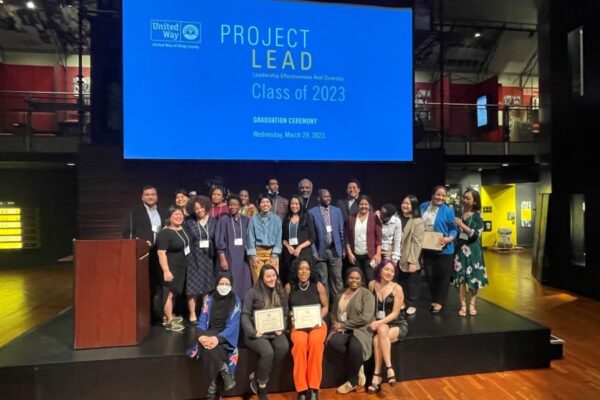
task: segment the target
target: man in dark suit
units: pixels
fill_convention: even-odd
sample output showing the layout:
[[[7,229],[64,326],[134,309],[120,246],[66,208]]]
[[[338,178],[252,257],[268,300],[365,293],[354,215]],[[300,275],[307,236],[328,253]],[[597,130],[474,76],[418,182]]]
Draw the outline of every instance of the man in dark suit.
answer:
[[[336,206],[341,210],[345,224],[348,220],[349,215],[355,215],[358,211],[358,204],[357,200],[360,194],[361,190],[360,182],[356,179],[350,179],[347,184],[347,188],[346,191],[347,195],[346,199],[341,199],[337,201]]]
[[[344,223],[342,214],[339,208],[331,205],[331,195],[328,189],[320,189],[318,193],[319,206],[312,208],[308,211],[313,217],[315,225],[316,239],[312,246],[313,255],[317,261],[316,268],[322,282],[329,289],[330,302],[343,290],[342,267],[342,259],[344,255]]]
[[[298,189],[299,193],[303,200],[303,204],[302,205],[305,210],[308,210],[319,205],[318,201],[316,197],[312,196],[313,188],[313,183],[309,179],[305,178],[298,183]]]
[[[157,207],[158,196],[156,188],[152,186],[145,186],[142,190],[141,199],[142,203],[129,210],[122,237],[132,239],[137,238],[145,240],[149,247],[149,267],[151,300],[152,302],[152,315],[154,320],[160,319],[162,315],[162,303],[161,299],[155,298],[155,294],[163,292],[157,288],[161,282],[160,278],[162,271],[158,261],[157,250],[155,245],[156,237],[164,223],[166,218],[166,213]]]

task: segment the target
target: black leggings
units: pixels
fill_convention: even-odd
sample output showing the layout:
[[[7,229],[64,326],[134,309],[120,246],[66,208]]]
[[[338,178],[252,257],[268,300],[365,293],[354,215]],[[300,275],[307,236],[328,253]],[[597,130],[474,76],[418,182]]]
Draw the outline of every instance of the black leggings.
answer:
[[[437,303],[443,306],[446,304],[453,267],[453,260],[454,256],[451,254],[436,254],[435,252],[423,251],[423,259],[427,277],[427,279],[431,294],[431,303]]]
[[[253,339],[245,336],[245,344],[258,355],[258,361],[255,373],[255,377],[259,384],[264,384],[268,383],[273,367],[280,363],[289,350],[289,343],[284,333],[274,338],[265,338]]]
[[[331,335],[327,343],[336,351],[343,354],[344,358],[345,371],[345,375],[350,383],[355,387],[358,383],[358,373],[363,362],[363,355],[362,357],[363,350],[359,341],[354,337],[352,333],[342,333],[338,332]]]

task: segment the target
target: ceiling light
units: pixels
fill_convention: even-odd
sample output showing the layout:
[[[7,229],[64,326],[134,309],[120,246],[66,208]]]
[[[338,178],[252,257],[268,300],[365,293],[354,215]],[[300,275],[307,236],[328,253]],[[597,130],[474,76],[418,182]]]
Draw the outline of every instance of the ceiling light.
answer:
[[[478,172],[482,172],[484,170],[482,168],[478,168],[477,170]]]
[[[31,9],[35,9],[35,7],[36,7],[34,2],[32,1],[28,1],[26,4],[27,8]]]
[[[504,163],[503,162],[502,167],[507,167],[510,165],[508,163]]]
[[[74,163],[70,162],[66,164],[68,165],[66,166],[70,166],[71,167],[77,165]]]
[[[476,32],[474,35],[475,38],[478,38],[482,35],[481,34],[480,32]]]

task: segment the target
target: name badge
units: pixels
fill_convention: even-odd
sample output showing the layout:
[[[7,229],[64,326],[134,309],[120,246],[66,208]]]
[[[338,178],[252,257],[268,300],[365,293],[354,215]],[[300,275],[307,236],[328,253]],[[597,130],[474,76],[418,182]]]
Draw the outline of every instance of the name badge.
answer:
[[[158,233],[160,229],[159,230],[160,226],[158,225],[154,226],[152,226],[152,230],[154,233]]]
[[[381,310],[378,310],[376,314],[376,318],[377,320],[381,320],[385,318],[385,312]]]
[[[296,238],[289,238],[289,244],[293,246],[299,245],[298,244],[298,239]]]
[[[340,322],[346,322],[347,320],[347,314],[348,313],[344,312],[340,314],[339,317]]]
[[[242,246],[243,244],[243,238],[235,238],[234,241],[234,245],[237,246]]]
[[[467,233],[463,232],[462,231],[459,235],[459,238],[463,240],[468,240],[469,237]]]
[[[187,246],[185,246],[184,251],[184,255],[186,256],[190,254],[190,249],[189,245]]]
[[[209,240],[200,240],[199,243],[199,248],[206,249],[204,248],[209,248]]]
[[[326,231],[327,233],[331,233],[332,232],[332,228],[331,225],[326,225]]]

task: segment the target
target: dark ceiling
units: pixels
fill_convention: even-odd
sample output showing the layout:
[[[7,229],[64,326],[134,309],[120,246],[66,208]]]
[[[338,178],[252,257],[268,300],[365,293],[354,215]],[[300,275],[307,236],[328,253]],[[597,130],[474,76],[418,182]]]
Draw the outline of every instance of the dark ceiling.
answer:
[[[443,63],[445,72],[476,74],[483,79],[490,74],[537,75],[537,3],[542,0],[415,0],[415,70],[431,72],[433,77],[440,66],[440,39],[444,38]],[[78,34],[78,0],[32,0],[35,5],[33,9],[27,7],[27,0],[0,0],[0,50],[51,53],[63,55],[77,54],[79,45]],[[88,20],[83,18],[83,50],[87,55],[90,42],[89,34],[90,28]],[[93,14],[97,0],[83,0],[84,8]]]

